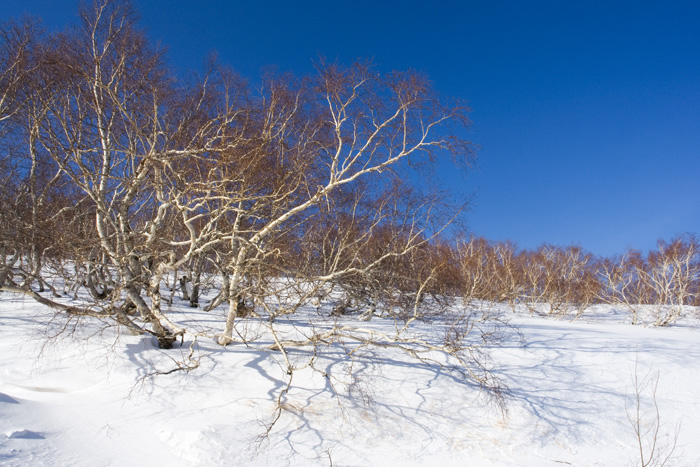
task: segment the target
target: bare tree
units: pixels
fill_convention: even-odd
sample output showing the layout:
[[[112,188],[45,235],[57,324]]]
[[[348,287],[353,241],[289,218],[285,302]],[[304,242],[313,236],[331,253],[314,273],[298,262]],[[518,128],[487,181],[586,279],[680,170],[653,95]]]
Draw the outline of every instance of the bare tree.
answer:
[[[640,378],[637,366],[637,360],[632,373],[633,388],[633,394],[626,399],[626,412],[628,420],[633,430],[637,446],[637,458],[641,467],[657,467],[674,465],[677,458],[676,452],[678,437],[680,433],[680,422],[676,425],[673,433],[665,432],[657,399],[657,389],[659,381],[658,372],[655,376],[648,374]],[[646,409],[644,399],[651,398],[651,409]],[[631,397],[631,404],[627,403]]]
[[[605,301],[624,305],[630,312],[633,324],[648,322],[656,326],[664,326],[674,323],[682,314],[684,307],[692,305],[696,302],[700,277],[699,243],[696,237],[692,235],[678,236],[668,243],[662,240],[658,241],[658,251],[649,252],[646,256],[635,250],[630,250],[618,258],[604,261],[600,268],[607,286]]]
[[[549,245],[543,245],[533,251],[525,251],[520,254],[520,261],[525,281],[525,292],[522,299],[528,304],[532,312],[537,310],[538,306],[545,306],[549,308],[548,315],[565,316],[571,309],[575,309],[579,315],[593,302],[598,292],[598,283],[592,255],[575,246],[567,247],[560,247]]]
[[[0,26],[0,126],[18,112],[21,106],[21,95],[24,89],[27,76],[35,65],[32,60],[33,51],[38,33],[38,28],[32,20],[27,19],[20,23],[8,23]]]
[[[3,184],[0,188],[0,208],[3,220],[0,230],[0,285],[14,283],[13,279],[15,266],[22,260],[22,248],[16,243],[21,236],[20,231],[22,227],[21,216],[16,201],[22,189],[16,182],[19,164],[11,157],[14,144],[14,135],[9,134],[15,129],[16,116],[21,106],[23,88],[26,86],[26,79],[31,67],[31,58],[34,46],[33,41],[37,33],[33,24],[26,22],[22,24],[10,23],[0,25],[0,140],[2,144],[3,154],[0,158],[0,180]]]
[[[262,139],[273,137],[272,143],[283,140],[285,145],[272,145],[280,154],[275,154],[289,173],[297,174],[274,180],[280,183],[270,194],[240,201],[241,209],[237,213],[233,238],[236,250],[227,267],[231,275],[229,295],[230,305],[225,327],[218,342],[225,344],[231,342],[241,285],[249,270],[265,262],[275,251],[269,245],[291,226],[318,212],[318,206],[334,196],[344,186],[366,179],[375,187],[384,185],[382,174],[400,170],[403,166],[430,161],[442,151],[458,156],[470,154],[468,143],[444,131],[443,127],[451,122],[461,125],[466,124],[465,109],[458,106],[445,106],[432,94],[424,80],[413,74],[392,73],[387,76],[377,75],[368,65],[358,64],[347,70],[334,65],[319,66],[319,75],[305,87],[293,89],[274,80],[267,86],[262,108],[265,115]],[[346,270],[338,270],[321,276],[317,280],[328,281],[349,274]]]

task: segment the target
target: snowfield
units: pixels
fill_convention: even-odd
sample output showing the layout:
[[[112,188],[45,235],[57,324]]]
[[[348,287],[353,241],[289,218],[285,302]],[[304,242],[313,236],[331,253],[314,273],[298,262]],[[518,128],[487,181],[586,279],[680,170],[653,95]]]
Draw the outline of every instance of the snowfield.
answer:
[[[650,328],[630,325],[622,311],[609,306],[591,307],[579,320],[558,320],[502,310],[521,335],[513,332],[498,346],[489,350],[494,374],[507,386],[505,411],[476,385],[468,383],[434,365],[421,364],[394,350],[380,349],[349,355],[330,346],[309,368],[294,373],[290,388],[280,352],[269,350],[271,342],[256,320],[239,322],[239,332],[260,340],[220,347],[210,339],[200,339],[194,347],[193,360],[188,359],[192,340],[168,350],[158,349],[154,339],[122,334],[93,322],[72,333],[70,329],[49,340],[65,322],[59,319],[47,325],[54,313],[29,299],[4,293],[0,295],[0,464],[10,466],[138,466],[143,465],[328,466],[422,465],[453,466],[639,466],[639,448],[631,420],[639,420],[646,453],[652,440],[656,401],[660,422],[656,449],[677,444],[669,465],[700,465],[700,326],[696,309],[671,328]],[[169,313],[196,314],[199,322],[222,323],[223,309],[206,313],[181,306]],[[376,317],[365,326],[379,330],[394,326],[394,321]],[[290,349],[289,358],[301,362],[310,357],[306,349]],[[418,332],[426,336],[437,331],[437,324],[420,322]],[[190,371],[169,371],[186,361],[196,361],[200,365]],[[316,308],[302,309],[310,321],[319,319]],[[640,390],[638,417],[635,388]],[[267,437],[265,428],[276,420]]]

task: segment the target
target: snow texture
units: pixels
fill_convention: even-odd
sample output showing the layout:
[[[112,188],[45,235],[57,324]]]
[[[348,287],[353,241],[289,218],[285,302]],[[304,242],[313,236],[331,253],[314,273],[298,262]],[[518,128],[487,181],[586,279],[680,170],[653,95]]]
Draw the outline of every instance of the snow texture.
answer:
[[[418,364],[402,354],[383,351],[361,353],[351,360],[342,353],[329,350],[316,366],[347,384],[334,393],[327,378],[310,370],[296,372],[291,389],[282,398],[282,414],[266,439],[264,427],[274,419],[276,401],[288,383],[280,353],[264,349],[266,342],[219,347],[211,339],[198,342],[196,357],[201,365],[190,372],[178,371],[165,375],[152,375],[155,371],[167,372],[188,355],[190,342],[170,350],[159,350],[152,340],[118,333],[116,328],[101,329],[93,323],[49,341],[45,335],[61,325],[60,320],[46,326],[52,313],[28,299],[0,294],[0,466],[72,465],[77,466],[141,465],[360,466],[390,465],[413,466],[637,466],[637,441],[626,413],[634,409],[634,376],[659,381],[656,396],[661,422],[660,442],[678,441],[674,456],[677,465],[700,465],[700,329],[696,316],[688,316],[672,328],[648,328],[627,324],[624,315],[610,306],[596,306],[576,321],[558,320],[510,312],[525,341],[513,337],[490,351],[495,372],[507,386],[507,413],[501,412],[480,389],[434,367]],[[642,424],[655,422],[654,399],[648,386],[640,396]],[[305,359],[304,350],[290,350],[290,358]],[[366,326],[390,326],[377,317]],[[422,323],[424,333],[432,332],[431,323]],[[212,310],[209,320],[219,319]]]

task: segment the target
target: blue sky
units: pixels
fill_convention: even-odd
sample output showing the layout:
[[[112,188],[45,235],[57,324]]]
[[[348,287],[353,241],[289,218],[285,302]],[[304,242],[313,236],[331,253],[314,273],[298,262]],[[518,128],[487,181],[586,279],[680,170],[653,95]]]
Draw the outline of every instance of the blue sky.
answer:
[[[253,81],[266,66],[301,74],[313,72],[312,62],[321,55],[347,63],[359,58],[372,58],[380,70],[415,68],[429,76],[440,93],[466,99],[472,109],[473,126],[469,138],[480,147],[478,167],[465,176],[446,169],[442,175],[444,186],[476,197],[468,218],[472,231],[495,240],[510,239],[527,248],[545,242],[563,245],[576,244],[603,256],[628,248],[652,249],[657,239],[685,232],[700,232],[700,2],[496,1],[277,1],[135,0],[149,38],[167,47],[172,65],[184,70],[200,67],[209,53],[217,50],[219,59]],[[74,21],[76,2],[59,0],[9,0],[0,12],[1,21],[25,12],[43,18],[45,27],[53,29]]]

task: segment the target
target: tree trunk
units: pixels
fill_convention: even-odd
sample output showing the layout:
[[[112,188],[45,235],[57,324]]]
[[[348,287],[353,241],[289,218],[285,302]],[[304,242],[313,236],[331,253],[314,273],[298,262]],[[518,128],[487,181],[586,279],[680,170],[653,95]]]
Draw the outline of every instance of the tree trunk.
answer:
[[[247,249],[244,245],[240,249],[233,265],[233,272],[230,283],[229,290],[229,309],[227,316],[223,334],[219,337],[218,342],[221,345],[227,345],[234,341],[232,338],[235,320],[239,315],[239,298],[240,294],[239,287],[240,282],[243,275],[244,264],[247,256]]]

